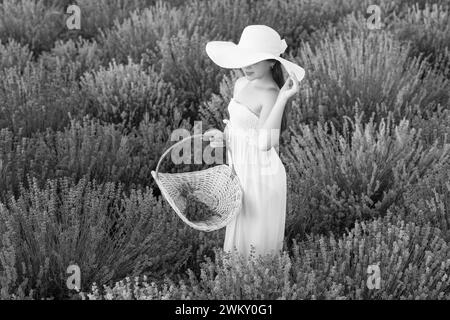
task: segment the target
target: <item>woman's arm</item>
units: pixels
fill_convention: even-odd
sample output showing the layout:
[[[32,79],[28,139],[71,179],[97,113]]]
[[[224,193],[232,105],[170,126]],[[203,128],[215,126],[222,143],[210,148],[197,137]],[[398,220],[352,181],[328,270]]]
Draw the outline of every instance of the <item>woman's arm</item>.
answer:
[[[205,131],[204,136],[204,140],[208,140],[210,141],[212,146],[219,146],[223,141],[224,140],[228,140],[228,129],[226,125],[223,131],[222,131],[218,129],[212,128]],[[234,85],[233,92],[233,97],[235,97],[237,93],[245,83],[245,77],[241,77],[236,80]],[[224,121],[228,121],[228,119],[224,119]]]
[[[269,102],[263,106],[258,123],[258,133],[257,137],[258,148],[265,151],[269,150],[278,144],[282,117],[287,100],[285,97],[278,94],[269,98]]]
[[[259,149],[266,151],[277,145],[280,133],[281,122],[285,106],[289,99],[297,93],[299,88],[299,82],[294,74],[291,74],[277,95],[272,92],[267,99],[268,103],[263,106],[258,123],[258,130],[257,141]],[[292,81],[292,88],[288,87]]]

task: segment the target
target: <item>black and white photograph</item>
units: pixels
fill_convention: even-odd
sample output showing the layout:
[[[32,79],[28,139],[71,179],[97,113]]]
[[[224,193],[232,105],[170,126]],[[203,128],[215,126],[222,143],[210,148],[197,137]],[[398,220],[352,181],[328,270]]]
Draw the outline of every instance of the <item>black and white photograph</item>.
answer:
[[[450,300],[450,0],[0,0],[0,300],[77,300],[87,306],[90,300],[153,300],[152,308],[169,299],[158,319],[225,318],[232,315],[257,319],[279,319],[284,307],[278,301],[347,300]],[[288,304],[284,310],[299,310],[301,305]]]

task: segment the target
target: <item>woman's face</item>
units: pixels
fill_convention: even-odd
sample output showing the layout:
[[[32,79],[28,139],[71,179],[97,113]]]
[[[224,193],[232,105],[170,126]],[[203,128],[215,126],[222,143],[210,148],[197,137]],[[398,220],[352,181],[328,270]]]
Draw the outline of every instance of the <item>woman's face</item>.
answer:
[[[243,67],[242,70],[249,81],[250,80],[251,80],[265,77],[267,73],[269,73],[273,64],[274,63],[267,60],[264,60],[248,66]]]

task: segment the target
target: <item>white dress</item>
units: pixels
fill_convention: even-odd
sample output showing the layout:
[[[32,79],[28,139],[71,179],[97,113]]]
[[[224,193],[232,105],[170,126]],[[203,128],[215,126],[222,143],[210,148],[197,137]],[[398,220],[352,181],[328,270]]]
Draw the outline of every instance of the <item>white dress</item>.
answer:
[[[236,250],[246,258],[250,256],[251,244],[255,247],[254,255],[281,254],[285,229],[286,205],[286,196],[287,192],[285,168],[273,146],[269,151],[259,150],[256,145],[257,139],[256,130],[258,122],[258,116],[246,106],[232,98],[228,106],[230,120],[223,120],[227,123],[228,135],[228,146],[231,150],[231,163],[233,164],[243,190],[243,199],[241,211],[226,227],[226,231],[223,249],[227,251]],[[228,154],[226,159],[230,161]]]

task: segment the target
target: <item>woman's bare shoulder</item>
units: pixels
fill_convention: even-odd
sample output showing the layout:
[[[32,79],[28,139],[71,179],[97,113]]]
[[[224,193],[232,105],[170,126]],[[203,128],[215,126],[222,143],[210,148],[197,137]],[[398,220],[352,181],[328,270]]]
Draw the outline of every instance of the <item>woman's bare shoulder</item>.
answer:
[[[233,96],[236,96],[236,93],[244,86],[247,81],[246,77],[244,76],[239,78],[235,81],[234,87]]]
[[[261,90],[260,101],[261,104],[263,108],[266,107],[271,108],[275,103],[279,93],[280,89],[276,86],[277,87],[271,87],[264,90]]]

